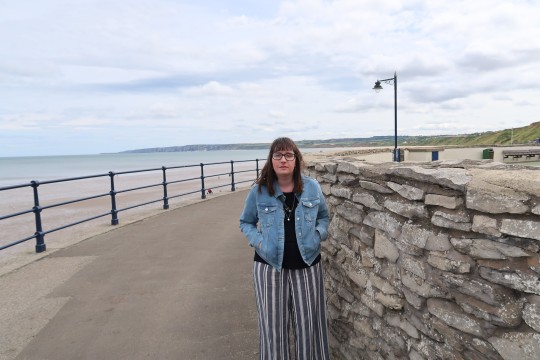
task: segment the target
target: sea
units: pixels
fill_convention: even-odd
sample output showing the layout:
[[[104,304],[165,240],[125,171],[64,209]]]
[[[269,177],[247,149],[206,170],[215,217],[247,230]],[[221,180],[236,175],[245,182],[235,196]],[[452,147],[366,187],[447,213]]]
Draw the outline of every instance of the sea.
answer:
[[[108,173],[110,171],[118,172],[154,168],[191,165],[236,161],[251,160],[259,159],[265,161],[268,153],[268,149],[258,150],[230,150],[208,151],[172,152],[146,153],[122,153],[87,155],[42,156],[20,157],[0,157],[0,187],[22,184],[27,183],[33,180],[43,181],[100,174]],[[322,152],[329,150],[340,150],[335,148],[329,149],[318,148],[314,149],[300,149],[304,153]]]

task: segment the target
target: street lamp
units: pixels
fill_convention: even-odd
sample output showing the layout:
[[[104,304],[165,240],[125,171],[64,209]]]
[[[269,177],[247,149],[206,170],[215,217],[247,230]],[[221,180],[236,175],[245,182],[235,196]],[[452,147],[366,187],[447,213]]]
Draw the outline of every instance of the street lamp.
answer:
[[[393,157],[393,161],[398,162],[400,161],[399,151],[397,145],[397,76],[394,72],[394,77],[389,79],[377,80],[373,88],[377,93],[383,89],[380,82],[384,82],[394,86],[394,111],[395,125],[394,144]]]

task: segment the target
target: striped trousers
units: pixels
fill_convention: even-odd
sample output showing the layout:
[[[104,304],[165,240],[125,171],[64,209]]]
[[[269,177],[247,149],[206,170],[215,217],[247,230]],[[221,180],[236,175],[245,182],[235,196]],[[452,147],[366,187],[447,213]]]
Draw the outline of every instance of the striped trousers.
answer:
[[[290,360],[289,335],[289,325],[292,318],[296,353],[296,360],[329,360],[327,324],[322,266],[321,262],[308,268],[295,270],[283,269],[279,273],[272,266],[254,261],[253,271],[258,317],[260,341],[260,360]]]

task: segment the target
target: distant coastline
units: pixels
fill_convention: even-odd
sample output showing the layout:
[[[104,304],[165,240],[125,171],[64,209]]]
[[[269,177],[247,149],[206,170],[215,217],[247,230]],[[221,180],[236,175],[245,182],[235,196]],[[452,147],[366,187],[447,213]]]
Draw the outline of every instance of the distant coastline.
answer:
[[[442,146],[449,147],[458,146],[467,147],[490,146],[537,145],[540,140],[540,122],[535,122],[525,127],[471,134],[457,135],[413,136],[398,136],[398,147],[417,146]],[[295,141],[300,148],[374,147],[394,146],[395,136],[375,136],[367,138],[349,138],[318,140],[305,140]],[[240,143],[238,144],[201,144],[178,146],[146,148],[122,151],[118,153],[153,153],[232,150],[255,150],[268,149],[270,143]]]

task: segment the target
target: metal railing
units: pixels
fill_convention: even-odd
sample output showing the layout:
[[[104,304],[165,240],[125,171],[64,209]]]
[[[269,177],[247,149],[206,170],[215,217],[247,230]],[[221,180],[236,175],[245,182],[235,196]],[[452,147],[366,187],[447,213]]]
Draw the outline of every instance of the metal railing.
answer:
[[[119,224],[118,213],[131,209],[163,201],[163,209],[169,209],[169,200],[180,197],[200,193],[201,199],[205,199],[208,190],[231,186],[229,191],[235,191],[238,184],[254,181],[259,175],[259,159],[254,160],[247,160],[223,162],[205,163],[189,165],[156,168],[118,172],[111,172],[101,174],[44,181],[33,180],[29,183],[0,187],[0,192],[31,187],[33,191],[33,202],[34,206],[30,209],[0,216],[0,221],[32,213],[35,219],[35,234],[4,245],[0,245],[0,251],[36,238],[35,251],[39,253],[46,250],[45,237],[48,234],[93,220],[111,215],[111,225]],[[40,206],[39,188],[45,185],[78,181],[105,177],[110,177],[110,192],[79,198],[44,206]],[[86,201],[110,196],[110,211],[86,218],[51,229],[43,230],[42,212],[49,209]],[[115,176],[156,171],[162,171],[162,182],[115,191]],[[162,187],[163,196],[161,198],[118,209],[116,195],[155,187]],[[194,177],[171,181],[167,181],[167,170],[200,168],[200,177]],[[200,188],[195,190],[169,196],[168,185],[200,180]],[[205,167],[230,164],[230,171],[216,174],[205,175]],[[212,185],[212,189],[206,189],[205,180],[211,178],[219,178],[224,175],[228,175],[231,180],[223,184]],[[247,180],[235,181],[235,174],[246,173],[255,171],[256,176]],[[248,163],[255,162],[255,169],[247,169],[236,171],[234,165],[240,163]]]

